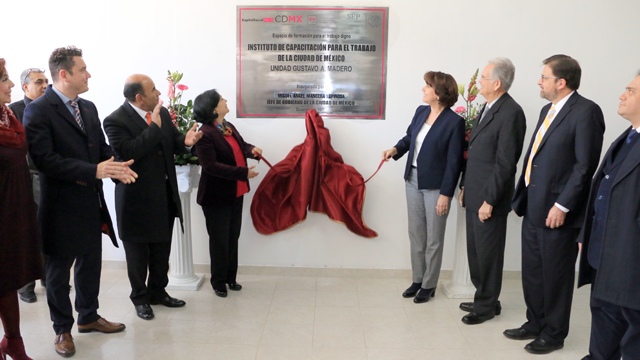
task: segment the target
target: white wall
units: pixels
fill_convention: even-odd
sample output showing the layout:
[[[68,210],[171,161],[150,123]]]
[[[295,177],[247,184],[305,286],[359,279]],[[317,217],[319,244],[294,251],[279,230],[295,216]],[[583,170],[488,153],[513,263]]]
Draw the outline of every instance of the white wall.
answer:
[[[123,102],[122,89],[125,78],[132,73],[144,73],[152,77],[160,91],[166,90],[166,70],[185,72],[183,83],[190,87],[184,97],[193,98],[206,89],[216,88],[227,98],[232,111],[227,118],[235,124],[245,139],[263,148],[268,159],[274,162],[283,159],[292,147],[302,142],[306,133],[303,119],[235,119],[236,63],[236,5],[319,5],[390,6],[387,103],[387,121],[324,119],[331,132],[334,148],[366,178],[375,170],[382,150],[392,147],[403,134],[421,100],[422,76],[426,70],[440,70],[451,74],[461,83],[467,83],[475,69],[484,67],[488,59],[497,56],[508,56],[517,67],[516,79],[510,93],[524,109],[528,120],[527,145],[544,100],[540,99],[536,83],[542,70],[541,61],[551,55],[562,52],[580,60],[583,71],[580,93],[602,106],[606,120],[605,149],[629,124],[616,114],[619,96],[640,67],[637,24],[640,4],[637,0],[510,1],[506,0],[470,1],[405,0],[401,1],[363,0],[313,2],[304,0],[275,2],[271,1],[139,0],[86,1],[64,4],[41,0],[28,1],[9,0],[3,3],[1,23],[5,33],[0,50],[0,57],[6,58],[11,78],[18,83],[20,71],[28,67],[47,67],[48,56],[54,48],[72,44],[82,48],[91,75],[90,91],[82,96],[96,103],[103,118]],[[410,268],[403,178],[404,159],[384,165],[379,174],[368,184],[364,213],[365,222],[380,234],[374,239],[360,238],[323,215],[310,213],[306,221],[289,230],[270,236],[259,235],[253,228],[249,214],[252,193],[245,197],[244,225],[240,243],[240,263],[246,265],[370,268]],[[193,196],[194,259],[196,263],[209,263],[207,237],[203,215]],[[509,222],[505,270],[520,270],[520,219],[510,216]],[[456,211],[450,214],[445,243],[444,269],[452,269]],[[104,259],[124,260],[123,250],[114,248],[105,240]],[[254,190],[269,169],[262,162],[257,168],[262,174],[251,182]],[[113,214],[113,186],[107,181],[106,191]],[[17,86],[14,90],[14,101],[23,95]]]

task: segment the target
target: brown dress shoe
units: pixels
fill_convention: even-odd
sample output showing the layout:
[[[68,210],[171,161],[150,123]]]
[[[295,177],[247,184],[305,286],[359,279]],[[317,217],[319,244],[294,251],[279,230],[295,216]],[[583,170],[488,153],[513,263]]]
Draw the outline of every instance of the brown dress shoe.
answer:
[[[78,333],[86,333],[94,331],[105,333],[114,333],[123,331],[127,327],[123,324],[110,322],[103,318],[102,318],[92,323],[85,325],[78,325]]]
[[[55,348],[56,353],[63,357],[70,357],[74,355],[76,351],[74,343],[73,338],[70,333],[62,333],[64,334],[57,335],[54,342]]]

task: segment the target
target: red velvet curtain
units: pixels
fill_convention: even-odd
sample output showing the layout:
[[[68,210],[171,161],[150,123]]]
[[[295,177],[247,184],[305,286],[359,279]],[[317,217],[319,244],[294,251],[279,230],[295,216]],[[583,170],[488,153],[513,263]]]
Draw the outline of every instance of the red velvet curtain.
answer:
[[[315,110],[309,109],[306,114],[307,137],[303,143],[293,148],[286,158],[272,167],[268,172],[256,191],[251,206],[251,214],[254,226],[259,233],[267,235],[285,230],[306,219],[307,210],[326,214],[331,219],[345,224],[348,229],[358,235],[369,238],[377,237],[378,234],[366,225],[362,216],[363,206],[366,191],[363,177],[351,166],[344,164],[342,157],[332,148],[329,130],[325,128],[321,117]]]

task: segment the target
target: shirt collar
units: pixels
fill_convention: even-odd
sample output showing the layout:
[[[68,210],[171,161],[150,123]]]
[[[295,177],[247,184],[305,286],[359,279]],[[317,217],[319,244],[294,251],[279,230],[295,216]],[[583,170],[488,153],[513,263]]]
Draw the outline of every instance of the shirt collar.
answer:
[[[71,99],[69,98],[56,88],[54,84],[52,87],[52,88],[55,93],[60,97],[64,104],[68,104],[68,103]],[[77,96],[76,99],[73,101],[77,101],[78,100]]]
[[[25,106],[32,102],[34,100],[32,100],[25,95],[23,99]]]
[[[557,104],[551,106],[555,108],[555,114],[558,114],[571,96],[576,92],[574,91],[572,91],[572,92],[559,101],[558,102]]]
[[[139,108],[129,102],[129,105],[138,113],[140,117],[146,121],[146,114],[151,112],[146,111]]]
[[[490,109],[504,94],[503,94],[498,97],[499,98],[494,99],[491,103],[487,103],[486,106],[486,110]]]

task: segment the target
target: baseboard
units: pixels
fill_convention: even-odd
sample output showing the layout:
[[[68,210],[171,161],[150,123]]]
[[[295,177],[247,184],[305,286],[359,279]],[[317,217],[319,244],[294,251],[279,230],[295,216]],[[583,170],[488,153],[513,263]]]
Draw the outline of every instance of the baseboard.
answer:
[[[238,273],[244,275],[292,276],[303,277],[357,277],[380,278],[390,278],[411,279],[411,269],[364,269],[342,268],[323,268],[301,267],[255,266],[245,266],[241,265],[238,269]],[[102,265],[103,269],[112,270],[126,270],[126,261],[103,260]],[[503,271],[503,279],[521,279],[521,271],[510,271]],[[206,274],[210,272],[210,264],[194,264],[195,273],[202,273]],[[440,279],[450,279],[452,275],[452,270],[441,270]]]

